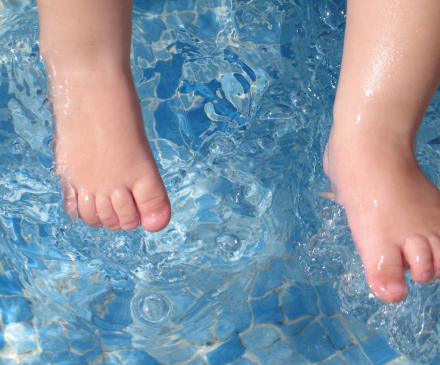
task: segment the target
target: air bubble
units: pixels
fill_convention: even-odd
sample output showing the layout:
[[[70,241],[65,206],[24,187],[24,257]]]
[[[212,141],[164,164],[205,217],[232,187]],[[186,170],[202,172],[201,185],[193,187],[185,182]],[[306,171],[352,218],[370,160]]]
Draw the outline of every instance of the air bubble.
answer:
[[[248,10],[243,13],[243,18],[246,23],[252,23],[254,20],[254,14],[250,11]]]
[[[292,108],[286,105],[282,104],[278,104],[274,105],[272,104],[263,108],[261,113],[260,120],[284,120],[293,118],[293,113],[294,115]]]
[[[270,88],[270,93],[275,95],[277,94],[281,94],[283,92],[283,88],[282,88],[278,86],[275,87],[274,86],[271,90]]]
[[[304,107],[307,103],[308,105],[308,98],[306,93],[301,90],[295,90],[290,94],[291,100],[292,102],[295,107],[300,108]]]
[[[267,48],[262,48],[262,52],[265,53],[267,53],[268,52]]]
[[[224,233],[226,234],[222,234],[216,238],[216,241],[221,250],[233,253],[239,251],[241,247],[241,240],[236,235],[232,234],[228,234]]]
[[[225,136],[217,136],[213,141],[210,146],[209,149],[211,154],[213,158],[225,157],[230,156],[236,152],[237,147],[235,142],[231,137]]]
[[[171,311],[169,302],[164,296],[157,294],[148,294],[140,297],[135,303],[135,311],[138,317],[145,322],[149,324],[154,324],[156,325],[162,323],[167,320],[170,316]]]
[[[33,62],[37,61],[38,57],[36,53],[31,53],[29,57],[32,62]]]
[[[265,150],[273,150],[276,146],[276,142],[274,138],[268,135],[264,135],[258,139],[258,143],[261,148]]]
[[[21,142],[19,141],[12,141],[10,144],[10,151],[14,154],[21,154],[23,151],[23,146]]]

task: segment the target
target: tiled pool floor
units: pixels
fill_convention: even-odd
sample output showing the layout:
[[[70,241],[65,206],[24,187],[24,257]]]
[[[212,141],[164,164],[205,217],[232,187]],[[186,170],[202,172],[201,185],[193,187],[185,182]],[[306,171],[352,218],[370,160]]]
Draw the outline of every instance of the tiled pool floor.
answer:
[[[212,330],[212,336],[218,341],[210,346],[186,346],[170,353],[164,353],[159,350],[144,352],[119,344],[121,349],[115,350],[108,338],[90,333],[73,332],[69,326],[63,327],[58,324],[43,324],[33,315],[33,305],[24,296],[17,274],[4,268],[0,273],[0,299],[1,321],[0,344],[0,365],[22,364],[26,365],[71,364],[162,364],[221,365],[225,364],[248,365],[254,364],[273,365],[297,364],[354,365],[408,365],[413,364],[388,346],[384,332],[369,331],[365,326],[350,322],[341,315],[333,303],[329,283],[314,287],[298,274],[291,259],[274,259],[268,266],[267,270],[260,272],[250,293],[248,300],[239,307],[219,315],[216,326]],[[227,326],[232,321],[241,323],[233,327]],[[281,276],[281,272],[288,273],[291,277]]]

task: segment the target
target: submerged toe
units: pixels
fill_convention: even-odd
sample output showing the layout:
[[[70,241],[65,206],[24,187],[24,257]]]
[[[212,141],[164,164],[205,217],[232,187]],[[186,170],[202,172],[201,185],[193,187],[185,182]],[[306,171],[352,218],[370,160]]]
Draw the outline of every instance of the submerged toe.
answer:
[[[95,199],[94,195],[90,192],[82,190],[78,194],[78,210],[79,218],[83,220],[86,224],[92,227],[98,227],[102,226],[102,224],[97,213],[96,208]]]
[[[121,187],[112,192],[111,199],[114,210],[118,218],[119,223],[120,227],[124,230],[132,230],[138,227],[139,221],[135,204],[131,193],[126,187]]]
[[[404,257],[410,268],[411,272],[411,276],[414,281],[420,283],[425,283],[433,279],[434,272],[433,267],[431,246],[427,238],[420,235],[412,235],[406,239],[403,248]]]
[[[371,247],[361,255],[364,265],[366,278],[371,291],[381,300],[388,303],[398,302],[404,299],[407,293],[407,289],[404,274],[404,270],[401,251],[399,247],[389,244],[375,245],[376,247]]]
[[[135,200],[142,227],[148,231],[155,232],[162,230],[168,225],[171,217],[171,208],[169,199],[162,181],[159,174],[157,178],[152,181],[148,179],[142,179],[137,182],[133,189],[133,196]]]
[[[121,229],[118,218],[114,210],[110,197],[103,195],[97,195],[95,198],[96,210],[99,217],[104,227],[112,231]]]

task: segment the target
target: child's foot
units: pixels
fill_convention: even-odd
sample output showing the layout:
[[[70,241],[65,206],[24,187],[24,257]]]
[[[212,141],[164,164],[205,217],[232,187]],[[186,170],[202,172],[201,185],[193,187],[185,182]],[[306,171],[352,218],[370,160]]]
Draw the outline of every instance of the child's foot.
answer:
[[[170,219],[171,211],[169,200],[145,133],[140,105],[130,70],[120,68],[103,71],[98,68],[90,70],[54,72],[52,64],[48,69],[54,119],[55,144],[54,149],[56,163],[64,194],[63,202],[66,210],[71,217],[79,216],[85,223],[93,227],[98,227],[102,225],[111,230],[131,230],[137,227],[140,221],[143,228],[149,231],[158,231],[166,227]]]
[[[440,278],[440,192],[436,187],[422,172],[415,157],[411,140],[399,136],[366,131],[360,132],[333,127],[324,158],[324,168],[332,183],[333,192],[328,196],[345,207],[348,220],[357,248],[364,265],[366,278],[372,292],[380,299],[389,303],[403,300],[407,293],[403,270],[410,268],[413,281],[421,283]]]

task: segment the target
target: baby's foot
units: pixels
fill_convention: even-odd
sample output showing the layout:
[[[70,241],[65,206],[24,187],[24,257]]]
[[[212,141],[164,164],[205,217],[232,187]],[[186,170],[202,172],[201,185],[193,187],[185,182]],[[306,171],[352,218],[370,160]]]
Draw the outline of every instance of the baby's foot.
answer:
[[[403,300],[407,293],[403,270],[410,269],[413,280],[419,283],[426,283],[431,280],[440,278],[440,192],[432,182],[423,174],[414,155],[412,141],[397,136],[383,135],[369,135],[368,133],[343,130],[333,127],[324,158],[324,168],[332,183],[333,192],[328,196],[345,207],[348,220],[356,246],[364,264],[366,278],[372,292],[380,299],[389,303]]]
[[[171,211],[169,200],[144,130],[142,113],[130,70],[121,68],[102,70],[98,68],[88,71],[82,69],[78,71],[63,70],[57,73],[51,64],[48,70],[54,120],[55,145],[54,149],[56,164],[64,195],[63,200],[65,209],[71,217],[79,216],[85,223],[93,227],[104,226],[111,230],[131,230],[136,228],[140,222],[144,229],[154,232],[165,228],[170,219]]]

